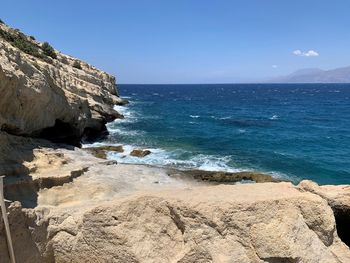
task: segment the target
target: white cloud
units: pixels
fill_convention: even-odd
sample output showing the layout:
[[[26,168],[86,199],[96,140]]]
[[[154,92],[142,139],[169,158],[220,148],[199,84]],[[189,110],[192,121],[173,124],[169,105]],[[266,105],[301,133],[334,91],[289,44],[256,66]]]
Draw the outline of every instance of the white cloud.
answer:
[[[303,55],[302,54],[302,51],[300,50],[297,50],[293,51],[293,54],[299,56]]]
[[[276,69],[278,66],[276,65],[272,65],[272,68]]]
[[[294,49],[293,54],[297,56],[311,57],[315,57],[319,56],[319,53],[313,50],[306,51],[306,52],[299,50],[295,50]]]

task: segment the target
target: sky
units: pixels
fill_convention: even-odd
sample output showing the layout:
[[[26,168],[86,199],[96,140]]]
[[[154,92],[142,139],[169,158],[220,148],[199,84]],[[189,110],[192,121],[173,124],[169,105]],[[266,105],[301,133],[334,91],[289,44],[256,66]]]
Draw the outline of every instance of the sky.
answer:
[[[217,83],[256,82],[287,74],[299,69],[308,68],[331,69],[350,65],[350,15],[350,1],[346,0],[184,0],[98,0],[63,0],[57,1],[31,0],[0,0],[0,18],[9,25],[50,44],[62,52],[82,59],[116,76],[118,83]]]

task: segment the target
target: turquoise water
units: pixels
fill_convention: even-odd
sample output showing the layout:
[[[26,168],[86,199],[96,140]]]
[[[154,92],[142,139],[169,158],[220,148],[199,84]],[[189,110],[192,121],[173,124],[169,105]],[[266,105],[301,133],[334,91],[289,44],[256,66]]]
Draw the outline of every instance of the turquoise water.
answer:
[[[305,178],[313,180],[321,184],[335,184],[350,183],[350,84],[243,84],[234,85],[119,85],[119,93],[131,101],[127,107],[116,107],[125,114],[125,120],[118,120],[108,125],[110,136],[102,143],[123,144],[128,152],[135,147],[149,148],[154,153],[142,159],[113,153],[109,157],[126,163],[141,163],[213,170],[226,170],[230,171],[253,170],[269,173],[277,177],[287,178],[296,182]]]

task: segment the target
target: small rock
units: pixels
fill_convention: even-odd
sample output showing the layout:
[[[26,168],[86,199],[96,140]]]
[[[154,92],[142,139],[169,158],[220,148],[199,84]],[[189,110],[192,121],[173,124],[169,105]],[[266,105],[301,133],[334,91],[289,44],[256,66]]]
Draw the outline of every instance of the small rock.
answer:
[[[152,153],[150,152],[152,151],[147,150],[135,149],[130,153],[131,156],[140,157],[144,157]]]
[[[88,151],[94,155],[95,157],[103,159],[107,159],[107,152],[120,152],[118,153],[124,152],[124,150],[122,145],[118,145],[120,146],[102,146],[98,147],[84,148]]]
[[[109,161],[102,162],[103,164],[108,166],[111,165],[117,165],[118,164],[117,161],[113,160],[107,160]]]

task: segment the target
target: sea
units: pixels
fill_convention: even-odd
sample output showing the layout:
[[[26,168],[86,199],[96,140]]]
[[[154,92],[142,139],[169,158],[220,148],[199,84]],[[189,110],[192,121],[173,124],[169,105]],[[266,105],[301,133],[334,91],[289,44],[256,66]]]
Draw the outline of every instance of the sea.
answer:
[[[350,84],[212,84],[208,85],[117,85],[120,96],[130,100],[128,105],[114,107],[126,117],[108,124],[109,136],[93,144],[96,145],[124,145],[125,153],[109,153],[108,158],[123,163],[132,163],[171,167],[235,172],[242,171],[256,171],[266,173],[283,180],[287,180],[297,183],[304,179],[309,179],[321,184],[350,184]],[[150,149],[153,153],[143,158],[133,157],[128,154],[134,148]]]

